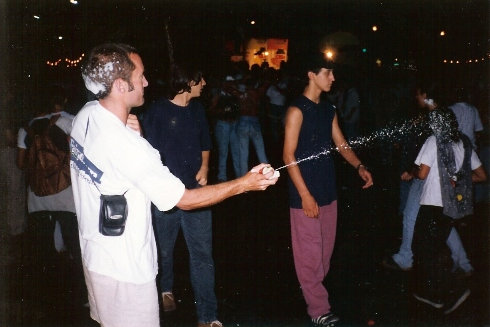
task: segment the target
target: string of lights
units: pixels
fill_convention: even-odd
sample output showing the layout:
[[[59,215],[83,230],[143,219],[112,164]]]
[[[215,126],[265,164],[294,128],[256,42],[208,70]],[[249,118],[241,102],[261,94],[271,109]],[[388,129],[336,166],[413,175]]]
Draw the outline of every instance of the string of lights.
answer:
[[[484,57],[480,57],[482,58],[464,59],[459,60],[457,59],[444,59],[442,62],[445,64],[474,64],[481,63],[486,61],[486,58]],[[487,54],[486,56],[488,61],[489,58],[490,60],[490,54]]]
[[[65,58],[64,60],[60,58],[55,61],[47,61],[46,64],[50,66],[55,67],[62,64],[66,64],[66,67],[76,67],[80,63],[84,56],[84,53],[82,53],[78,59],[70,60],[72,59]]]

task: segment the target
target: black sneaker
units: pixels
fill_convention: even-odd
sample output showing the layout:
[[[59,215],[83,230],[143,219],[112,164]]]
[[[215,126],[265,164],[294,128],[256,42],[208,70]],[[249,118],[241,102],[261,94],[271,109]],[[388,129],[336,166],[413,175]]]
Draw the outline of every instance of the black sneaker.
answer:
[[[444,314],[448,314],[452,312],[458,308],[469,296],[471,293],[470,289],[466,289],[462,291],[453,295],[448,302],[448,305],[445,307],[447,308],[444,312]]]
[[[413,294],[414,298],[421,302],[428,304],[437,309],[439,309],[443,307],[444,305],[441,301],[427,298],[414,293]]]
[[[331,312],[328,313],[320,316],[312,320],[314,326],[317,327],[323,326],[324,327],[334,327],[336,323],[340,320],[338,316],[337,316]]]
[[[384,258],[381,264],[384,267],[392,270],[405,271],[409,271],[413,268],[411,267],[402,267],[397,263],[396,263],[392,257],[393,256],[389,256],[385,258]]]

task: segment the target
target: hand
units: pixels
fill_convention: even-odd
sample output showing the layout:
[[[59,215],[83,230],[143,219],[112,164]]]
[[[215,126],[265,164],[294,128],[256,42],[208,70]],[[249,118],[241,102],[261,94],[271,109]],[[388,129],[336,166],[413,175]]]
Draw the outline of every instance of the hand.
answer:
[[[361,187],[364,189],[371,187],[373,184],[372,176],[371,175],[369,171],[363,166],[361,166],[358,171],[360,176],[366,183]]]
[[[401,175],[401,180],[404,181],[411,181],[409,180],[413,179],[413,175],[406,171],[404,171]]]
[[[319,214],[319,207],[316,201],[312,195],[308,194],[309,195],[302,196],[302,207],[304,212],[307,217],[317,219]]]
[[[253,191],[264,190],[271,185],[275,185],[279,177],[274,175],[275,170],[271,170],[265,174],[261,173],[262,169],[265,167],[270,167],[270,164],[260,164],[250,169],[252,170],[242,177],[245,181],[244,180],[245,186],[246,191]]]
[[[141,127],[138,119],[136,115],[132,114],[129,114],[127,119],[126,126],[132,129],[137,132],[141,135]]]
[[[207,180],[208,172],[208,168],[206,167],[201,167],[197,174],[196,175],[196,181],[197,181],[199,185],[203,186],[207,185],[208,179]]]

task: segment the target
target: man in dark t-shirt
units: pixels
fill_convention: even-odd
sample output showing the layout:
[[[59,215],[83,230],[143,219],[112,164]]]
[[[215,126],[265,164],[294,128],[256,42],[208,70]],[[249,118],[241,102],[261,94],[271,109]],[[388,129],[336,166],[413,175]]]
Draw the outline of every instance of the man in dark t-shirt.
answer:
[[[172,65],[167,97],[155,101],[144,114],[143,123],[144,134],[149,143],[159,151],[163,162],[171,172],[183,182],[187,189],[195,189],[207,184],[209,159],[211,143],[204,107],[194,99],[200,96],[202,89],[206,83],[200,71],[183,65]],[[152,207],[156,238],[159,248],[159,284],[162,295],[163,310],[167,312],[176,309],[173,291],[173,255],[176,238],[181,228],[189,251],[191,279],[194,292],[199,327],[216,327],[222,325],[217,319],[217,302],[214,290],[214,262],[212,256],[212,218],[210,209],[187,211],[176,208],[165,212]]]

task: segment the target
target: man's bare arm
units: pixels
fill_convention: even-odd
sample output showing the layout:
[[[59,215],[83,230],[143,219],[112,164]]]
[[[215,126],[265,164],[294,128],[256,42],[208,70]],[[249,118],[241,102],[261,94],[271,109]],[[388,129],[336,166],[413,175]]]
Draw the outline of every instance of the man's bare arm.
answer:
[[[195,189],[190,190],[186,189],[183,196],[177,204],[177,207],[184,210],[190,210],[210,206],[220,202],[230,197],[249,191],[262,191],[277,182],[278,178],[271,178],[273,175],[273,171],[266,174],[258,173],[263,167],[270,166],[267,164],[261,164],[251,169],[255,172],[250,171],[245,175],[237,179],[214,185],[210,185]]]
[[[363,164],[348,144],[338,124],[337,114],[335,114],[332,124],[332,138],[339,152],[344,158],[348,163],[358,170],[359,175],[365,182],[363,188],[367,188],[373,185],[372,177],[370,173]]]

